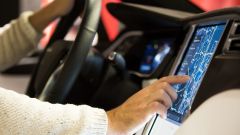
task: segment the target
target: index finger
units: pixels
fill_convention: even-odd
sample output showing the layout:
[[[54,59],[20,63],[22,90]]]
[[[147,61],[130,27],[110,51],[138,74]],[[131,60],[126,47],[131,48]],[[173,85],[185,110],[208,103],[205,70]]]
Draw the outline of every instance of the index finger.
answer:
[[[183,76],[167,76],[162,78],[157,81],[162,82],[166,82],[170,84],[185,83],[190,79],[190,77],[186,75],[181,75]]]

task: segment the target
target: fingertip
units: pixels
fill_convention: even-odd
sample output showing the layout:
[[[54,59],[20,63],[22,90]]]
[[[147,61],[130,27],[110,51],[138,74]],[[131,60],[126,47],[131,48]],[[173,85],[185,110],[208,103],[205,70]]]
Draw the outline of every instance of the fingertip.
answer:
[[[177,77],[180,77],[183,82],[186,82],[191,79],[190,76],[186,75],[182,75]]]
[[[191,76],[187,75],[182,76],[187,80],[191,79],[190,78],[190,77]]]
[[[174,90],[173,101],[176,101],[178,97],[177,91],[176,93]]]
[[[162,119],[167,119],[167,113],[166,112],[162,112],[159,114]]]
[[[163,119],[167,119],[167,113],[164,113],[163,118]]]
[[[167,82],[172,84],[179,83],[184,83],[188,81],[189,79],[190,81],[190,76],[186,75],[178,75],[174,76],[167,76],[160,79],[158,80],[161,82]]]

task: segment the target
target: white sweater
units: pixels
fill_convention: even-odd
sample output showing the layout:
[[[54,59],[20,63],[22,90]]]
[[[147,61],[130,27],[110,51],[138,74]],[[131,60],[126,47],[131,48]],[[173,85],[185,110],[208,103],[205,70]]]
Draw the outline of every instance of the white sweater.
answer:
[[[93,108],[86,106],[64,105],[52,104],[27,97],[27,96],[18,94],[12,91],[0,88],[0,134],[3,135],[71,135],[102,135],[106,134],[107,130],[107,116],[105,111],[101,109]],[[37,33],[34,29],[30,24],[28,20],[29,16],[33,13],[27,12],[22,15],[18,20],[13,21],[9,24],[3,27],[0,32],[0,69],[2,70],[7,68],[13,65],[29,52],[35,48],[42,34]]]
[[[25,56],[31,51],[36,48],[37,45],[41,37],[41,34],[37,33],[33,27],[31,25],[28,20],[29,16],[33,13],[31,12],[27,12],[23,14],[22,14],[18,20],[15,20],[1,28],[0,31],[0,70],[3,70],[12,66],[18,62],[19,60]]]

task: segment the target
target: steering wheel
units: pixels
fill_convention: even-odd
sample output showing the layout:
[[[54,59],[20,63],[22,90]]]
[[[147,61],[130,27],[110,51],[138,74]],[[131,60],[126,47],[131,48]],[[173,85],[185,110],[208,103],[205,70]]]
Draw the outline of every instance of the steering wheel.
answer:
[[[84,64],[86,58],[90,49],[97,30],[97,28],[100,16],[101,6],[101,0],[85,0],[85,2],[84,15],[76,38],[68,53],[66,58],[63,63],[54,70],[51,74],[44,88],[40,94],[38,98],[41,100],[46,101],[53,103],[63,103],[66,97],[70,91],[74,83],[77,78],[79,73],[82,71]]]

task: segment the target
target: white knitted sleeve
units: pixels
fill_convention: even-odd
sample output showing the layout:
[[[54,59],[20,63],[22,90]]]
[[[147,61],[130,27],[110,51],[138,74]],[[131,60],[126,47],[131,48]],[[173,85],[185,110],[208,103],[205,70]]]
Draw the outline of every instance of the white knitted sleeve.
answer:
[[[107,131],[107,116],[105,111],[100,109],[92,108],[88,106],[62,105],[58,104],[52,104],[27,97],[28,96],[18,94],[12,91],[6,90],[0,87],[0,134],[5,135],[105,135]]]
[[[41,33],[36,32],[36,31],[32,26],[29,21],[28,17],[34,13],[30,12],[24,12],[19,18],[19,19],[11,21],[11,22],[0,29],[0,70],[3,70],[12,66],[18,62],[21,58],[25,56],[31,51],[36,48],[37,45],[42,35]]]

